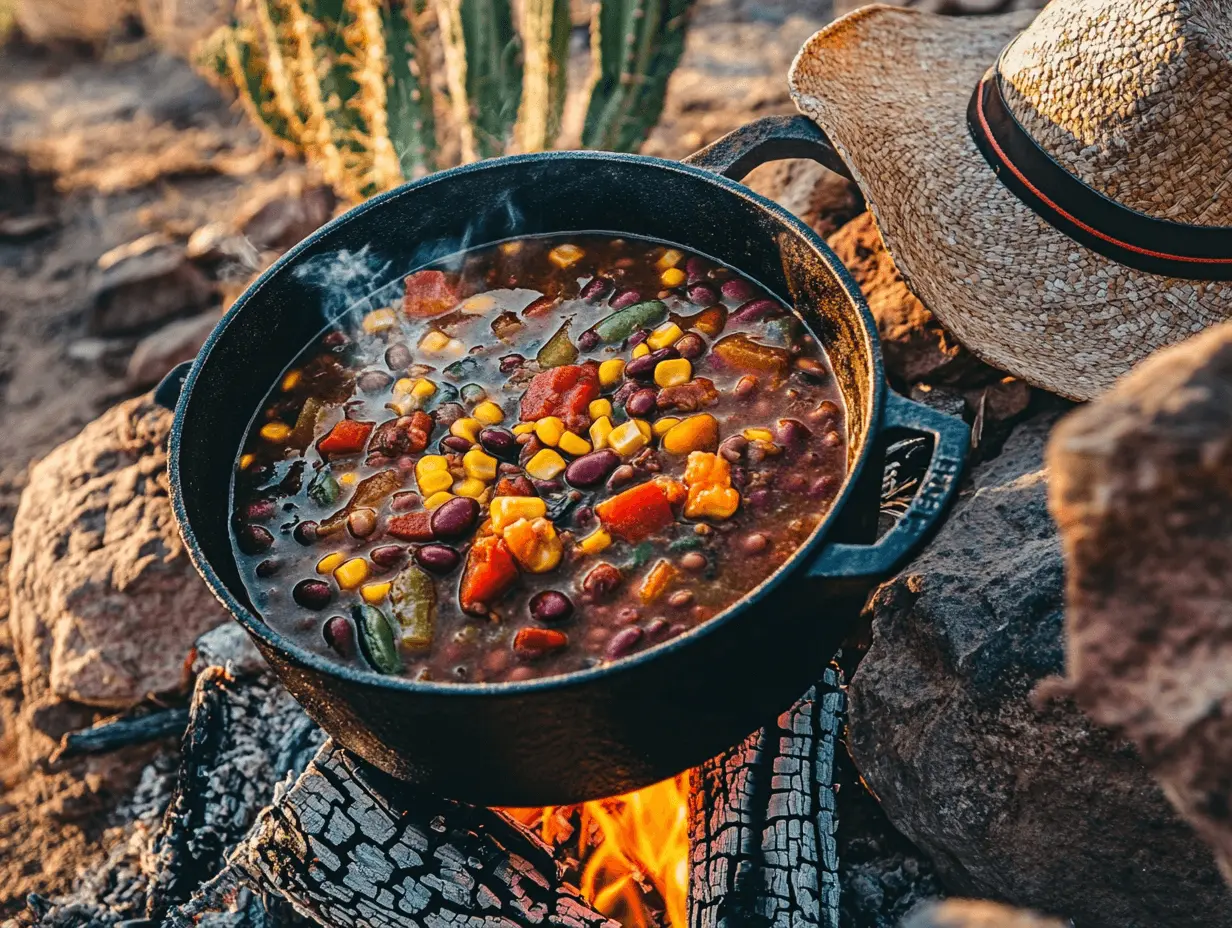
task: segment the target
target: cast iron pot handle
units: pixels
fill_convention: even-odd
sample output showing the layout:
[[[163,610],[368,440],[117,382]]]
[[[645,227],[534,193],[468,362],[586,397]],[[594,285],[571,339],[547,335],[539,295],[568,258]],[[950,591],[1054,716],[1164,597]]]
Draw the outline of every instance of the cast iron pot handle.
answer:
[[[790,158],[804,158],[816,161],[834,172],[850,178],[850,172],[826,135],[812,120],[802,115],[778,115],[758,119],[726,135],[684,159],[684,163],[709,170],[738,181],[759,165],[771,161]]]
[[[827,546],[809,569],[809,576],[824,578],[868,578],[888,575],[919,547],[933,528],[957,490],[970,438],[970,429],[962,420],[890,393],[887,398],[884,426],[932,434],[934,438],[932,456],[916,496],[896,525],[874,544],[866,545],[837,543]]]
[[[169,371],[154,389],[152,398],[155,403],[169,410],[174,411],[177,405],[184,383],[193,363],[192,361],[184,361],[177,365]]]

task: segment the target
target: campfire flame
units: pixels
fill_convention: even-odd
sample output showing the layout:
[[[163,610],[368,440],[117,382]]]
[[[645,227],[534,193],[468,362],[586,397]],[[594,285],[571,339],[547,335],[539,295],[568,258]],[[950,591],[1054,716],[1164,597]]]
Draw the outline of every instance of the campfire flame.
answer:
[[[654,928],[665,923],[673,928],[687,928],[688,847],[687,814],[689,776],[687,772],[631,793],[575,806],[502,810],[525,826],[538,830],[545,843],[555,849],[575,842],[581,868],[580,889],[583,896],[599,912],[618,921],[625,928]],[[653,911],[659,908],[659,899],[666,919],[657,919]]]

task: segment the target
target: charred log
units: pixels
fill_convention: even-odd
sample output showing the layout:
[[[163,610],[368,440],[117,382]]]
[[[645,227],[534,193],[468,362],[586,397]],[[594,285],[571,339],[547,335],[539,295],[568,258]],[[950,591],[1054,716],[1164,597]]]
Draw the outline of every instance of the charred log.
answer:
[[[833,767],[844,702],[838,669],[831,667],[823,679],[773,724],[749,736],[742,744],[698,768],[690,792],[690,863],[689,928],[736,928],[754,926],[838,928],[839,888]]]
[[[49,758],[49,763],[55,765],[63,760],[82,755],[103,753],[145,743],[174,735],[182,735],[188,723],[189,710],[181,708],[171,708],[136,716],[122,717],[105,721],[86,729],[69,732],[62,736],[60,745]]]

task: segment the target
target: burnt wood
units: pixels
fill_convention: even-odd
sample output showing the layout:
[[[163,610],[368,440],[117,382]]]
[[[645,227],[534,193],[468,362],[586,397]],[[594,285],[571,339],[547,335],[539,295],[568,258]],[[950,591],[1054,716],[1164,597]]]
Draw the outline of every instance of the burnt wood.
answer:
[[[135,716],[129,716],[106,720],[89,728],[63,734],[59,745],[49,758],[49,763],[54,766],[64,760],[83,755],[103,753],[156,740],[175,735],[182,735],[186,728],[190,711],[182,708],[170,708]]]

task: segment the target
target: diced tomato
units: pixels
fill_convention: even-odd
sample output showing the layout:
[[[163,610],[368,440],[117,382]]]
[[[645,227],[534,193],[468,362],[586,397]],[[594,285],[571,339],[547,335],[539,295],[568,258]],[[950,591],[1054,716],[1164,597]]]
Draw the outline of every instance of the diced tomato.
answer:
[[[403,309],[405,315],[411,318],[429,318],[441,315],[453,309],[459,298],[456,287],[444,272],[437,270],[424,270],[413,273],[405,279],[405,291]]]
[[[631,543],[642,541],[674,521],[674,515],[668,493],[660,483],[652,480],[629,489],[598,504],[594,510],[607,531]]]
[[[519,572],[511,551],[501,537],[494,535],[477,537],[470,549],[460,585],[459,596],[462,609],[471,614],[482,614],[485,608],[490,608],[518,578]]]
[[[531,380],[521,400],[520,413],[523,421],[533,421],[550,416],[560,417],[570,429],[585,428],[588,423],[587,409],[591,401],[598,398],[600,389],[596,363],[591,362],[583,365],[566,365],[549,369],[538,374]]]
[[[343,455],[360,453],[364,448],[376,423],[342,419],[331,430],[318,444],[318,450],[325,455]]]

